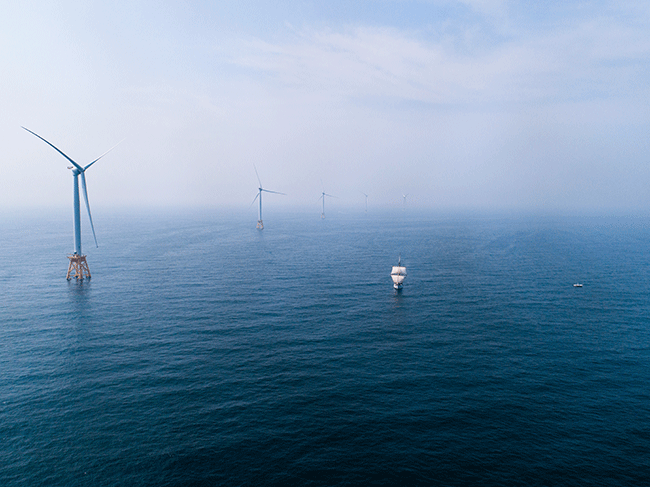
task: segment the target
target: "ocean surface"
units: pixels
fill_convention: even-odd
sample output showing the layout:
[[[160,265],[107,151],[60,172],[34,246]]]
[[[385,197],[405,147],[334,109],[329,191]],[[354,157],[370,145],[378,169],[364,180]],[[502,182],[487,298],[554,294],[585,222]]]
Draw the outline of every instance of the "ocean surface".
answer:
[[[425,485],[604,485],[649,485],[650,474],[650,218],[467,214],[332,212],[322,221],[318,213],[266,213],[264,231],[255,230],[256,218],[251,212],[94,212],[99,248],[95,248],[84,219],[84,248],[93,279],[68,283],[66,254],[72,250],[72,219],[68,212],[0,216],[0,486]],[[402,292],[395,292],[388,274],[400,255],[409,273]]]

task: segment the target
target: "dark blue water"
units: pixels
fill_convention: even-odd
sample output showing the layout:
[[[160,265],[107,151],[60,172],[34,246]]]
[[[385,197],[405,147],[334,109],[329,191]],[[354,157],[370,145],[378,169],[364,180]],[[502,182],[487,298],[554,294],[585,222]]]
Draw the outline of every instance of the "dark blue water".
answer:
[[[315,214],[267,214],[263,233],[256,230],[254,215],[228,213],[120,214],[95,212],[100,249],[83,240],[93,278],[82,283],[65,281],[66,254],[72,247],[71,218],[66,214],[2,216],[0,227],[0,486],[152,485],[644,485],[650,476],[650,219],[410,214],[354,215],[332,214],[322,221]],[[402,293],[394,292],[388,272],[400,253],[409,273]]]

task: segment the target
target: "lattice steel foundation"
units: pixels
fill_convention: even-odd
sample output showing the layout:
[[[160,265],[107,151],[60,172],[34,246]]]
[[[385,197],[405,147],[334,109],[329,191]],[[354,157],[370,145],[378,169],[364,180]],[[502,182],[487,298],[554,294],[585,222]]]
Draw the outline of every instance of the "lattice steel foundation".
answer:
[[[78,280],[82,280],[85,278],[90,279],[91,276],[85,255],[69,255],[68,257],[70,261],[68,270],[66,278],[68,280],[74,278]]]

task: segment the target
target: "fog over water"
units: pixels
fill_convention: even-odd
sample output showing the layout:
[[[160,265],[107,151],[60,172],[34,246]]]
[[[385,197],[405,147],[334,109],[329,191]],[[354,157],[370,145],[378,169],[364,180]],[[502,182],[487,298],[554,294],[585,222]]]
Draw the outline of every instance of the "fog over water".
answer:
[[[91,205],[101,207],[248,207],[258,188],[253,162],[265,187],[288,194],[264,198],[269,208],[316,208],[322,190],[334,195],[330,209],[363,209],[367,192],[369,208],[399,209],[405,193],[409,208],[559,211],[646,211],[650,199],[648,153],[650,81],[650,9],[645,2],[546,2],[542,5],[492,0],[378,1],[268,4],[264,2],[135,2],[124,4],[67,1],[4,5],[0,18],[0,132],[2,136],[0,207],[69,207],[71,180],[66,160],[19,126],[23,125],[47,139],[80,164],[87,164],[122,139],[126,140],[87,173]]]

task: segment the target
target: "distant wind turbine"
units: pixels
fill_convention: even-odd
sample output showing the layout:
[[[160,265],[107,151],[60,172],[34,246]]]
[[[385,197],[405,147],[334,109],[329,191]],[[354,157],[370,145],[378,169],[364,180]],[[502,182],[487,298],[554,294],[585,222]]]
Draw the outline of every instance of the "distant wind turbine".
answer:
[[[365,211],[367,214],[368,206],[368,195],[366,193],[362,192],[362,193],[365,197]]]
[[[407,194],[403,194],[403,210],[405,210],[406,198],[409,195]]]
[[[92,278],[86,261],[86,256],[82,255],[81,244],[81,227],[80,206],[79,185],[78,180],[81,175],[81,180],[85,203],[87,209],[95,243],[98,247],[89,204],[85,175],[85,171],[96,162],[107,154],[116,147],[119,143],[91,162],[84,167],[79,165],[59,149],[39,135],[23,126],[22,128],[39,138],[58,152],[73,165],[68,167],[72,172],[74,180],[73,189],[74,225],[74,253],[68,256],[70,261],[68,271],[66,277],[69,281],[73,276],[78,280],[83,280],[85,276],[88,279]]]
[[[259,197],[259,216],[256,228],[260,230],[264,228],[263,224],[262,215],[262,192],[272,193],[276,194],[287,195],[284,193],[278,192],[265,189],[263,187],[256,168],[254,164],[253,164],[258,181],[259,185],[258,192],[252,203],[253,204]]]
[[[322,194],[319,200],[322,199],[322,211],[321,218],[324,219],[325,217],[325,208],[324,210],[325,202],[325,196],[336,198],[335,196],[328,194],[323,191],[322,190]]]

